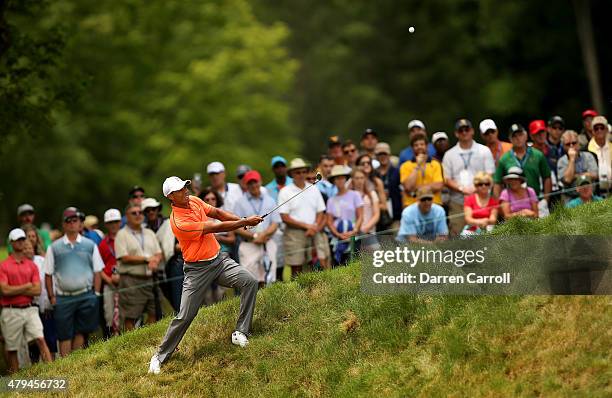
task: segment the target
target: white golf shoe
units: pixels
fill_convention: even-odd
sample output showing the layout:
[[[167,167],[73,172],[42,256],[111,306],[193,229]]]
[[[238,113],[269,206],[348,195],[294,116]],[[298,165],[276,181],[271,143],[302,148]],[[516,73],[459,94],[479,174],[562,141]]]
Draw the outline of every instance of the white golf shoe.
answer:
[[[234,331],[231,336],[231,338],[232,344],[237,345],[241,347],[245,347],[247,346],[249,342],[247,336],[243,333],[239,331]]]
[[[161,368],[160,370],[161,364],[157,353],[155,353],[152,357],[151,359],[148,373],[153,374],[159,374],[161,370]]]

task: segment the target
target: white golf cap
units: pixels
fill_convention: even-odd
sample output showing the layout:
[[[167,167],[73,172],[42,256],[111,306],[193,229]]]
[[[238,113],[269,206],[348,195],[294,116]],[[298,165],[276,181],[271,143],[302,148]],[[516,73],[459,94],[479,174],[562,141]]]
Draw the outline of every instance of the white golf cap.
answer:
[[[183,189],[187,185],[191,185],[191,180],[183,180],[177,176],[167,177],[163,184],[163,193],[166,197],[173,192]]]
[[[220,173],[225,171],[225,167],[224,166],[221,162],[215,161],[210,163],[207,166],[207,174],[213,174]]]
[[[16,228],[12,230],[11,230],[9,234],[9,241],[13,242],[23,238],[24,240],[26,237],[26,235],[24,231],[20,228]]]
[[[121,221],[121,214],[119,210],[117,209],[112,208],[107,210],[106,210],[104,214],[104,222],[106,223],[118,221]]]
[[[485,119],[480,122],[479,127],[482,134],[483,132],[483,134],[490,129],[497,130],[497,127],[495,123],[492,119]]]
[[[418,127],[424,130],[426,129],[424,124],[422,121],[418,120],[414,119],[416,120],[411,120],[408,124],[408,130],[410,130],[415,127]]]
[[[445,139],[448,140],[448,135],[444,132],[440,131],[435,133],[434,133],[432,137],[432,143],[434,143],[439,140],[441,139]]]
[[[147,198],[143,200],[141,204],[141,208],[143,211],[148,208],[157,208],[161,206],[160,202],[153,198]]]

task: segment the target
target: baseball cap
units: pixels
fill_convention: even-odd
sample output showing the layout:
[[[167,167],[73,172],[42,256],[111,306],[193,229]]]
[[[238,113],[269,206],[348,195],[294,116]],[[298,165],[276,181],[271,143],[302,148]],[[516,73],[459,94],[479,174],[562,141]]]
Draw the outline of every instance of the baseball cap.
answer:
[[[191,180],[183,180],[176,176],[172,176],[165,179],[162,189],[165,197],[166,197],[173,192],[183,189],[186,186],[191,184]]]
[[[250,181],[254,181],[261,182],[261,177],[260,173],[255,170],[251,170],[247,172],[243,177],[244,182],[248,184]]]
[[[495,123],[492,119],[485,119],[480,122],[479,127],[480,130],[482,134],[486,133],[489,130],[497,130],[497,127]]]
[[[592,109],[588,109],[584,111],[583,110],[582,117],[583,119],[590,116],[591,117],[599,116],[598,115],[597,111]]]
[[[531,135],[537,134],[538,133],[542,131],[546,131],[546,125],[544,121],[545,120],[535,120],[529,123],[529,131]]]
[[[11,230],[9,234],[9,241],[13,242],[16,241],[20,239],[26,239],[26,235],[24,231],[20,228],[16,228],[12,230]]]
[[[119,210],[117,209],[112,208],[107,210],[106,210],[104,214],[104,222],[106,223],[118,221],[121,221],[121,214]]]
[[[415,120],[411,120],[408,124],[408,130],[410,130],[413,128],[418,127],[424,130],[426,130],[424,123],[420,120],[414,119]]]
[[[385,142],[380,142],[376,144],[375,151],[374,153],[378,155],[379,154],[385,154],[390,155],[391,153],[391,149],[389,144]]]
[[[271,166],[274,167],[278,163],[282,163],[285,167],[287,164],[287,160],[283,157],[279,155],[275,156],[271,159]]]
[[[215,174],[220,173],[225,171],[225,167],[224,166],[221,162],[215,161],[210,163],[207,166],[207,174]]]
[[[134,194],[135,192],[140,191],[143,193],[145,193],[145,189],[138,185],[135,185],[130,189],[129,194],[130,196]]]
[[[560,116],[557,115],[553,116],[549,119],[548,124],[550,126],[555,125],[553,124],[558,123],[565,127],[565,123],[563,118]]]
[[[337,145],[341,146],[342,144],[340,137],[336,135],[329,137],[328,142],[328,147],[330,148]]]
[[[368,135],[372,135],[378,138],[378,134],[372,129],[371,128],[367,128],[362,134],[361,139],[365,138]]]
[[[471,121],[467,119],[463,118],[459,118],[455,124],[455,130],[459,130],[460,128],[465,127],[471,128],[473,127]]]
[[[432,137],[432,143],[434,143],[441,139],[445,139],[448,140],[448,135],[444,132],[441,131],[434,133]]]
[[[576,178],[576,186],[588,185],[592,184],[592,180],[590,176],[586,175],[581,175]]]
[[[515,123],[513,124],[512,124],[509,130],[509,133],[511,137],[515,134],[521,132],[525,132],[525,129],[521,124]]]
[[[148,208],[157,208],[162,206],[160,202],[159,202],[154,198],[147,198],[143,200],[141,204],[141,208],[143,211],[147,209]]]
[[[433,191],[428,187],[422,187],[418,189],[416,195],[417,199],[419,200],[423,198],[429,198],[433,199],[434,195],[433,196]]]
[[[240,179],[249,171],[251,170],[251,167],[245,164],[242,164],[237,167],[236,174],[237,178]]]
[[[29,212],[33,212],[35,211],[33,206],[29,204],[21,204],[17,209],[17,214],[19,217],[22,213]]]
[[[593,127],[599,124],[603,124],[605,126],[609,125],[607,119],[603,116],[599,115],[599,116],[594,117],[592,121],[592,125]]]
[[[68,207],[63,211],[62,216],[64,221],[65,221],[70,218],[74,217],[78,217],[81,218],[80,212],[76,207],[70,206],[72,207]]]

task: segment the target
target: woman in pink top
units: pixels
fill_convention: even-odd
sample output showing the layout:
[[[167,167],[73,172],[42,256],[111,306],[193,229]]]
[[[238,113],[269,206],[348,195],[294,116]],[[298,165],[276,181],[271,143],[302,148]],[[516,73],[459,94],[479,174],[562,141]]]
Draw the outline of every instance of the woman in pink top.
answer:
[[[463,232],[470,233],[476,233],[480,230],[489,229],[497,223],[498,213],[499,201],[490,195],[492,183],[492,179],[490,175],[481,171],[476,174],[473,180],[474,185],[476,189],[475,193],[466,197],[464,201],[464,214],[466,225]]]
[[[360,237],[361,241],[361,249],[366,250],[376,250],[381,247],[375,234],[376,230],[376,224],[378,223],[380,216],[380,211],[378,195],[375,190],[368,190],[366,182],[366,175],[362,170],[354,169],[352,175],[350,185],[350,189],[353,189],[361,195],[364,204],[363,209],[363,220],[360,229],[360,235],[365,235]]]
[[[538,218],[538,199],[534,190],[530,187],[522,187],[525,180],[522,169],[518,167],[510,167],[503,179],[507,186],[502,192],[500,197],[502,212],[505,219],[520,216],[534,218]]]

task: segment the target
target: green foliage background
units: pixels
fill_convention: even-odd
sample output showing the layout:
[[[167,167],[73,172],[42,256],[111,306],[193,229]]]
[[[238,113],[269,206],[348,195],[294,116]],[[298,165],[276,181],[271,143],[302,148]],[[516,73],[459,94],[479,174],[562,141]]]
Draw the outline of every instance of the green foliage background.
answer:
[[[485,117],[494,117],[504,134],[511,121],[526,122],[558,113],[565,117],[570,127],[579,128],[579,114],[590,102],[571,2],[464,0],[353,2],[346,1],[292,0],[280,3],[267,0],[192,1],[130,0],[8,0],[0,3],[0,235],[15,223],[15,207],[26,201],[38,208],[38,221],[57,223],[62,208],[73,204],[99,216],[108,206],[123,208],[130,185],[142,184],[152,196],[161,196],[161,180],[168,175],[190,176],[212,160],[223,160],[231,178],[236,166],[243,162],[263,171],[265,180],[270,179],[269,158],[277,153],[289,157],[300,154],[314,161],[325,149],[325,138],[333,132],[356,141],[365,127],[374,127],[397,153],[406,145],[406,122],[415,117],[425,120],[429,131],[451,130],[454,119],[463,115],[476,122]],[[612,54],[604,50],[611,2],[592,0],[593,22],[605,97],[610,98]],[[407,33],[410,26],[417,28],[414,34]]]

